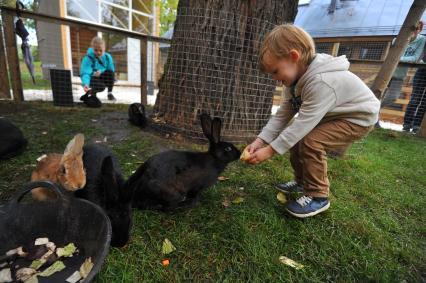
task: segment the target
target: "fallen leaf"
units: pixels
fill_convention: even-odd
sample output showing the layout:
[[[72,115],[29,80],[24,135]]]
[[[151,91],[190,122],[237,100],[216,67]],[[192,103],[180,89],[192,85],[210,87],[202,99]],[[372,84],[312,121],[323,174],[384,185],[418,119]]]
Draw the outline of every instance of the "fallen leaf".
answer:
[[[294,268],[297,270],[304,268],[304,265],[301,264],[296,262],[295,261],[284,256],[280,256],[279,259],[282,263]]]
[[[169,259],[165,259],[163,260],[162,261],[162,265],[164,266],[168,266],[170,263]]]
[[[285,204],[287,201],[287,199],[284,193],[280,192],[279,191],[276,197],[279,202],[283,204]]]
[[[244,190],[244,187],[239,187],[239,191],[240,189],[241,191]]]
[[[229,178],[224,176],[220,176],[219,175],[218,180],[221,181],[229,180]]]
[[[16,274],[16,278],[18,281],[22,281],[24,282],[31,278],[37,271],[35,269],[29,268],[22,268],[18,270],[17,270]]]
[[[225,199],[222,203],[222,205],[226,208],[230,206],[231,204],[229,200],[227,199]]]
[[[162,253],[165,254],[169,254],[176,250],[176,249],[173,245],[170,240],[166,238],[163,242],[162,249]]]
[[[244,198],[242,197],[237,197],[231,202],[234,204],[239,204],[243,202],[244,202]]]
[[[47,277],[48,277],[57,272],[59,272],[66,268],[65,267],[64,263],[61,261],[57,261],[54,263],[49,267],[42,272],[38,274],[38,276]]]
[[[26,255],[29,254],[23,251],[23,247],[22,246],[15,249],[11,250],[9,250],[6,254],[7,256],[11,256],[17,254],[22,257],[28,256]]]
[[[59,248],[56,250],[56,254],[59,256],[57,257],[72,257],[72,256],[76,251],[76,247],[73,243],[69,243],[69,244],[62,248]]]
[[[42,134],[45,135],[47,134],[47,131],[43,131]]]
[[[38,162],[39,162],[48,156],[45,154],[44,154],[42,155],[35,160]]]
[[[81,275],[79,271],[75,271],[71,276],[66,279],[67,282],[71,283],[75,283],[79,281],[81,279],[82,279]]]
[[[45,245],[47,249],[54,252],[56,248],[56,246],[53,242],[49,242]]]
[[[36,246],[39,245],[47,245],[45,244],[49,243],[49,239],[47,238],[38,238],[35,240],[35,244]]]
[[[10,268],[7,268],[0,271],[0,282],[11,282],[13,281],[11,276],[11,272]]]
[[[38,259],[36,260],[35,260],[31,263],[30,268],[33,269],[37,270],[46,262],[39,259]]]
[[[81,266],[79,272],[82,278],[86,278],[88,276],[94,265],[91,259],[91,257],[90,257],[85,260],[85,261]]]

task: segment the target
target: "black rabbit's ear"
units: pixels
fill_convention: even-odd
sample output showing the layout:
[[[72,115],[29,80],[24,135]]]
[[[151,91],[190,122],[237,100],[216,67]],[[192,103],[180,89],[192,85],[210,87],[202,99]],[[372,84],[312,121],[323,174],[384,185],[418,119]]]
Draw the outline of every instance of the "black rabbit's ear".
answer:
[[[212,136],[213,140],[215,143],[219,143],[220,142],[220,138],[222,122],[220,118],[215,117],[213,120],[212,125]]]
[[[204,135],[210,140],[208,141],[213,141],[212,132],[212,123],[211,119],[209,115],[205,113],[204,113],[200,115],[201,124]]]

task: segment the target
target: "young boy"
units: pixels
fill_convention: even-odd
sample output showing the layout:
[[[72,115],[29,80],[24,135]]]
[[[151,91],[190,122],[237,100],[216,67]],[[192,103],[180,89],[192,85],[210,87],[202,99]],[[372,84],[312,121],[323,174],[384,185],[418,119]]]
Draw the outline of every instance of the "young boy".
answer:
[[[90,94],[94,95],[98,92],[103,91],[107,86],[108,90],[108,100],[116,100],[112,93],[114,82],[114,75],[115,69],[113,60],[111,55],[105,51],[105,44],[102,38],[98,37],[94,37],[91,42],[91,46],[88,50],[82,61],[80,69],[80,75],[85,94],[79,99],[84,101],[88,97],[90,89]]]
[[[330,205],[328,198],[329,194],[329,181],[327,177],[327,163],[326,154],[342,154],[354,141],[366,136],[378,119],[380,105],[379,101],[361,79],[349,71],[349,63],[345,56],[335,57],[325,54],[316,54],[313,39],[302,29],[289,24],[284,24],[276,27],[267,35],[261,47],[259,57],[262,69],[266,72],[272,74],[273,79],[282,82],[286,87],[281,105],[275,116],[272,116],[256,140],[248,146],[250,164],[258,164],[270,158],[276,153],[283,154],[290,150],[290,160],[294,171],[295,181],[280,184],[276,187],[285,193],[300,192],[304,195],[286,204],[286,209],[291,215],[302,218],[312,216],[328,209]]]

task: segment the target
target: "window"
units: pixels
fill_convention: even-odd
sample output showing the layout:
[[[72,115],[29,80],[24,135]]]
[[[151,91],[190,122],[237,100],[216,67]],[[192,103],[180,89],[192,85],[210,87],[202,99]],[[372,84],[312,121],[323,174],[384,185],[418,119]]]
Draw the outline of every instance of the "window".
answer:
[[[127,69],[128,65],[127,50],[127,38],[119,35],[103,33],[103,38],[105,42],[106,47],[106,51],[112,55],[114,61],[116,73],[116,78],[120,80],[127,80]]]
[[[368,42],[370,43],[366,43],[362,44],[360,55],[360,59],[373,60],[382,60],[387,44],[387,42]]]
[[[153,29],[153,19],[145,16],[134,13],[133,12],[132,21],[132,30],[137,32],[149,34],[153,34],[154,30]]]
[[[129,12],[126,10],[113,6],[103,3],[102,4],[102,23],[110,25],[116,27],[126,29],[130,28],[129,27]]]
[[[385,49],[386,51],[387,42],[360,42],[341,43],[339,48],[338,55],[345,55],[349,59],[373,60],[382,60],[384,55]]]
[[[127,8],[129,5],[129,1],[127,0],[105,0],[103,1],[108,2],[122,6]]]
[[[132,0],[132,9],[136,11],[142,12],[148,14],[152,14],[153,12],[153,0]]]
[[[96,1],[72,0],[67,0],[67,15],[85,20],[94,22],[98,22],[98,2]]]

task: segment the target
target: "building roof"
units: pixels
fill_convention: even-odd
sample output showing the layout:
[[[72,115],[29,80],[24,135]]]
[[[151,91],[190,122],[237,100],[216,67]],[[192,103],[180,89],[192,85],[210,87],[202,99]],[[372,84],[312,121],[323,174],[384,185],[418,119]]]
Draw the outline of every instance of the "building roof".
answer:
[[[311,34],[314,38],[325,37],[369,36],[397,35],[414,0],[312,0],[308,1],[304,0],[299,3],[298,12],[295,20],[295,24],[303,28]],[[336,8],[333,13],[329,13],[329,9],[332,2],[336,2]],[[426,16],[424,13],[422,20],[426,22]]]

